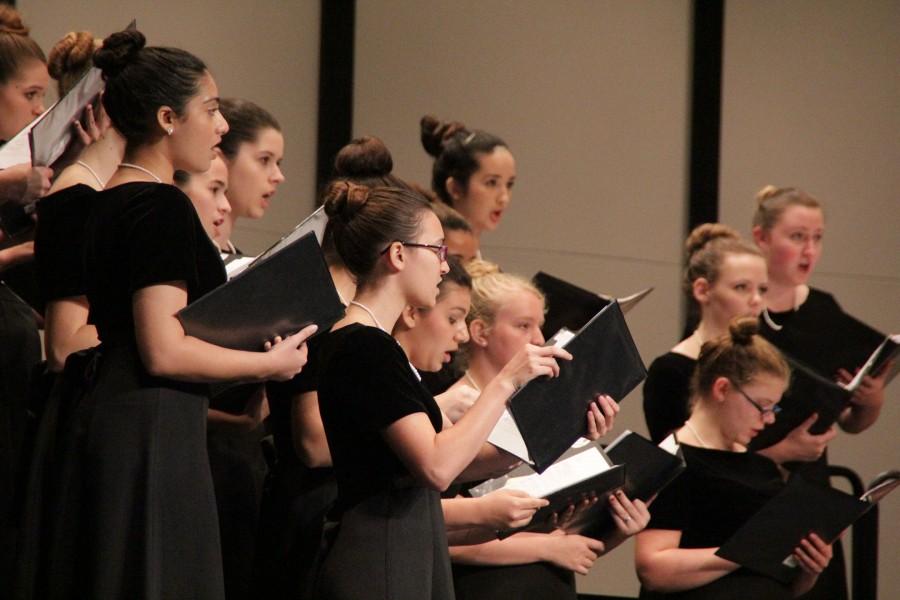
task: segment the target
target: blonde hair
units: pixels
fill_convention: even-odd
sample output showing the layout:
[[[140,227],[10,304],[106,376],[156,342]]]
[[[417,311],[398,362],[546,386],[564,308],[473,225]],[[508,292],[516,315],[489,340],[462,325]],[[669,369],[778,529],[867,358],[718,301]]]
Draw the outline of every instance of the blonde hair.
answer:
[[[790,379],[790,367],[780,351],[758,334],[758,319],[751,317],[738,317],[730,323],[728,333],[716,339],[703,343],[691,381],[691,390],[692,402],[698,397],[708,393],[717,379],[722,376],[737,385],[747,385],[756,376],[761,373],[767,373],[785,381]]]
[[[468,324],[477,319],[483,320],[489,328],[495,321],[497,312],[509,296],[525,292],[529,292],[534,294],[544,302],[544,295],[531,281],[519,276],[502,272],[497,264],[485,260],[475,259],[466,264],[466,269],[472,279],[472,286],[471,309],[467,318]]]
[[[57,81],[58,93],[60,97],[68,93],[85,73],[91,68],[94,51],[102,45],[102,39],[95,39],[92,33],[85,31],[69,32],[54,45],[49,54],[48,61],[48,71],[51,77]]]
[[[756,195],[757,208],[754,214],[752,223],[754,227],[759,226],[762,230],[767,231],[773,227],[787,208],[791,206],[801,206],[824,211],[821,204],[818,200],[801,189],[789,187],[781,188],[771,185],[766,185]]]

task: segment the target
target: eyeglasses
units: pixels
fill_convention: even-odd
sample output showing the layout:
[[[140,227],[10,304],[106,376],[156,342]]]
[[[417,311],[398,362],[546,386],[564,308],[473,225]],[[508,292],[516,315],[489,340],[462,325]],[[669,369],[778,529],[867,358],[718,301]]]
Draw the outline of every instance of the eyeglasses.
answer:
[[[764,407],[754,400],[735,383],[733,381],[732,384],[737,391],[750,403],[759,411],[763,418],[770,413],[773,417],[779,414],[782,410],[781,406],[777,404],[767,408]]]
[[[448,246],[443,244],[440,245],[409,242],[399,240],[395,240],[392,244],[396,242],[408,247],[426,248],[435,252],[441,263],[446,262],[448,254]],[[386,254],[390,248],[389,244],[380,254]]]

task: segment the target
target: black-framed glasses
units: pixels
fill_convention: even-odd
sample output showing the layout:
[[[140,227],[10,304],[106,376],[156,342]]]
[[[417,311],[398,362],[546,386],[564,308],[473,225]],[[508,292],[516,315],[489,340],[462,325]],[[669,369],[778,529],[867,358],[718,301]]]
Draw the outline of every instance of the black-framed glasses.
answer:
[[[767,408],[762,406],[745,392],[736,383],[732,382],[732,384],[737,391],[750,403],[759,411],[763,418],[768,414],[770,414],[774,417],[780,413],[782,409],[781,406],[776,404]]]
[[[397,242],[404,246],[411,247],[426,248],[433,251],[437,256],[441,262],[446,262],[448,254],[448,246],[444,244],[437,245],[435,244],[428,244],[411,242],[396,240],[390,244]],[[380,254],[385,254],[390,248],[389,244]]]

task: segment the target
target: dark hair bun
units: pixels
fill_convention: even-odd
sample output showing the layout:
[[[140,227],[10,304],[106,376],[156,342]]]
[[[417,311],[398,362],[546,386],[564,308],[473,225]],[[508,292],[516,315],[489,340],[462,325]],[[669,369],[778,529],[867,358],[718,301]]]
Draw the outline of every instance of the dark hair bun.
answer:
[[[751,344],[753,337],[758,331],[758,319],[753,317],[739,317],[732,320],[729,325],[729,333],[734,344],[746,346]]]
[[[330,184],[325,192],[324,201],[325,212],[330,218],[339,217],[343,222],[348,223],[368,200],[370,191],[368,187],[351,183],[347,181],[339,180]]]
[[[146,38],[141,32],[135,29],[128,29],[113,34],[106,38],[101,48],[97,49],[93,56],[94,64],[103,71],[104,79],[115,77],[128,65],[134,61],[140,51],[146,45]]]
[[[436,158],[442,153],[444,146],[448,140],[458,133],[469,133],[464,124],[455,121],[451,122],[443,122],[431,115],[425,115],[420,121],[420,132],[422,145],[428,154]]]
[[[95,49],[94,38],[90,31],[69,32],[53,46],[48,57],[48,71],[52,78],[59,80],[68,73],[80,73],[89,65]]]
[[[706,223],[695,227],[689,235],[685,243],[685,255],[688,260],[697,252],[703,249],[706,245],[715,240],[720,239],[732,239],[736,240],[740,239],[738,232],[729,226],[719,223]]]
[[[334,167],[337,177],[355,179],[385,177],[393,171],[393,162],[391,154],[382,140],[373,136],[365,136],[353,140],[339,151],[335,159]]]
[[[9,34],[26,36],[29,32],[29,28],[25,26],[18,11],[10,5],[4,4],[0,4],[0,33],[5,33]]]

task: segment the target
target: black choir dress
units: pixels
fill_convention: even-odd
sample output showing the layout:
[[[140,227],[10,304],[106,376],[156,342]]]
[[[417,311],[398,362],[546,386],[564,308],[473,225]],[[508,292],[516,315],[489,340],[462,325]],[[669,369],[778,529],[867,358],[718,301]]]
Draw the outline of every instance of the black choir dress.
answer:
[[[41,598],[220,599],[224,596],[216,508],[206,449],[207,386],[154,377],[147,372],[137,351],[131,296],[147,286],[181,281],[186,285],[189,303],[225,281],[224,269],[188,198],[174,186],[134,181],[97,194],[86,229],[86,279],[90,313],[102,343],[85,375],[87,390],[74,415],[72,431],[66,442],[68,460],[59,479],[54,535],[47,550],[43,581],[47,587]]]
[[[677,530],[681,532],[680,548],[706,548],[719,547],[745,522],[784,486],[779,470],[774,462],[758,454],[706,449],[682,445],[686,466],[685,471],[659,494],[651,509],[651,520],[647,529]],[[723,577],[698,588],[681,592],[664,594],[641,589],[640,598],[646,600],[753,600],[760,599],[773,600],[788,599],[792,597],[790,588],[768,577],[741,568]]]
[[[54,469],[62,457],[57,452],[64,432],[69,425],[77,396],[65,392],[65,387],[58,374],[41,367],[41,373],[35,378],[30,395],[30,414],[40,422],[30,424],[28,434],[30,441],[28,463],[28,483],[19,517],[22,532],[17,557],[16,598],[30,599],[35,591],[35,576],[41,544],[40,532],[54,506],[45,504],[44,498],[53,498],[52,486],[56,475]],[[86,295],[84,272],[84,232],[91,203],[97,192],[89,186],[77,184],[40,199],[37,208],[38,222],[35,232],[35,259],[40,295],[44,304],[68,298],[82,297]]]
[[[319,352],[322,341],[326,336],[325,332],[308,341],[308,360],[302,372],[288,382],[268,382],[267,389],[271,413],[267,422],[274,441],[277,458],[276,465],[270,476],[262,511],[257,562],[258,589],[262,597],[304,600],[313,598],[312,591],[315,558],[319,548],[325,516],[337,497],[337,485],[332,467],[309,468],[301,461],[295,449],[292,427],[292,407],[295,396],[318,390]]]
[[[696,359],[670,351],[656,358],[649,367],[647,376],[643,386],[643,410],[651,440],[658,444],[672,432],[680,428],[689,417],[689,386],[691,377],[697,363]]]
[[[844,340],[832,334],[828,324],[840,322],[844,317],[844,312],[832,295],[811,287],[808,297],[797,309],[781,312],[769,311],[769,318],[782,328],[778,330],[769,327],[762,318],[760,333],[780,349],[814,367],[824,374],[834,376],[846,355],[846,350],[843,346]],[[841,540],[836,540],[833,546],[834,555],[827,569],[820,576],[813,590],[803,596],[803,600],[846,600],[848,596],[844,555]],[[814,462],[786,464],[792,471],[824,485],[829,485],[827,449],[820,458]]]
[[[416,482],[382,437],[385,428],[409,414],[426,413],[436,433],[442,426],[441,412],[433,398],[420,383],[401,347],[390,335],[374,327],[352,324],[327,334],[322,343],[319,402],[338,483],[338,497],[326,527],[327,548],[322,554],[316,584],[316,599],[413,600],[448,600],[454,598],[447,540],[439,493]]]
[[[530,600],[575,600],[577,596],[574,573],[547,562],[538,562],[521,565],[503,566],[489,566],[453,564],[453,574],[457,600],[505,600],[511,598],[526,598]]]

